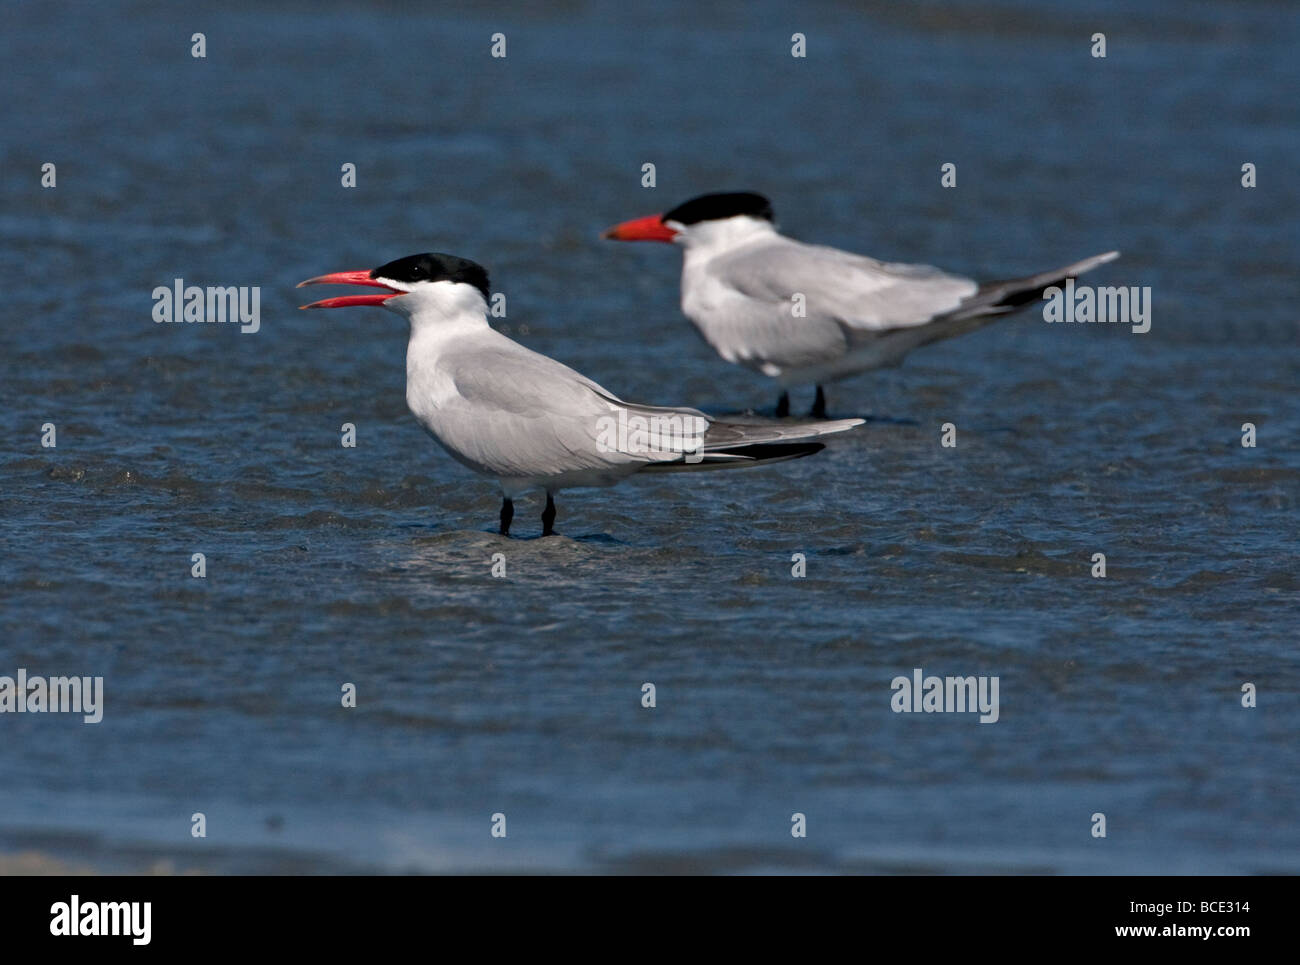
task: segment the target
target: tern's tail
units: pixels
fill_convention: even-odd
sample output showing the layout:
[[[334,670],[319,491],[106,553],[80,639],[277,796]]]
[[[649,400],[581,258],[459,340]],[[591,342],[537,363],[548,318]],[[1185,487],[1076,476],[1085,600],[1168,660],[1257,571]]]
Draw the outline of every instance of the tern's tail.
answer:
[[[791,425],[780,423],[742,423],[710,421],[705,432],[702,452],[689,453],[676,460],[649,465],[643,471],[681,471],[743,467],[795,459],[814,454],[825,447],[823,443],[794,441],[845,431],[863,423],[863,419],[842,419]]]
[[[951,312],[925,325],[889,333],[887,337],[897,342],[897,358],[916,347],[967,333],[1040,300],[1047,288],[1062,285],[1067,278],[1075,277],[1118,258],[1120,252],[1112,251],[1084,259],[1066,266],[1024,277],[982,284],[977,291]]]
[[[676,461],[650,464],[642,472],[667,472],[744,467],[796,459],[813,454],[826,447],[821,443],[787,443],[783,444],[758,444],[731,449],[705,452],[701,457],[685,457]]]
[[[981,284],[977,293],[966,303],[972,308],[979,307],[998,312],[1006,312],[1041,299],[1046,288],[1062,284],[1067,278],[1075,277],[1118,258],[1119,251],[1111,251],[1079,261],[1063,267],[1016,279]]]

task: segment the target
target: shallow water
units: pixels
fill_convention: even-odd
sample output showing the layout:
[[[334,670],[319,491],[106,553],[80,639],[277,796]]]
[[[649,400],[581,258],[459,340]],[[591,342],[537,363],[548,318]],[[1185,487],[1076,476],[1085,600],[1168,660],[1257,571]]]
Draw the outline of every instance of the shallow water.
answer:
[[[524,16],[490,4],[465,17],[395,5],[261,4],[112,9],[17,3],[0,42],[10,75],[0,216],[5,302],[1,366],[10,443],[0,455],[0,671],[105,676],[104,722],[59,715],[0,715],[0,850],[34,849],[106,869],[341,870],[1300,872],[1296,516],[1300,495],[1296,267],[1297,22],[1289,5],[989,3],[806,7],[795,13],[761,1],[727,13],[688,3],[544,5]],[[403,323],[377,310],[300,313],[297,280],[430,249],[481,260],[509,301],[502,329],[634,400],[770,412],[773,386],[714,357],[677,312],[678,253],[663,247],[599,243],[600,229],[710,189],[762,189],[793,236],[999,278],[1121,248],[1096,283],[1152,286],[1152,332],[1049,324],[1030,312],[830,389],[831,414],[871,418],[816,457],[749,472],[647,477],[610,490],[562,493],[557,538],[540,541],[537,500],[517,503],[515,540],[494,536],[498,496],[428,441],[404,407]],[[261,285],[261,330],[153,323],[151,290],[177,277],[198,285]],[[1000,677],[1000,719],[891,713],[891,679],[913,671]],[[1107,59],[1087,56],[1093,31],[1108,32]],[[58,188],[38,188],[44,161],[58,163]],[[793,31],[808,34],[808,58],[788,56]],[[944,161],[958,164],[958,188],[938,187]],[[1259,188],[1239,186],[1244,161],[1258,164]],[[207,59],[189,57],[193,31],[206,31]],[[507,59],[487,56],[495,31],[508,35]],[[190,814],[207,814],[208,838],[190,838]],[[358,187],[339,186],[342,162],[358,164]],[[1240,707],[1242,682],[1258,685],[1259,707]],[[791,838],[791,813],[807,814],[808,838]],[[339,446],[341,423],[357,425],[358,448]],[[341,683],[357,684],[358,707],[340,707]],[[193,552],[207,554],[207,579],[190,578]],[[1107,579],[1090,577],[1092,553],[1107,554]],[[1090,836],[1092,813],[1107,814],[1108,838]],[[939,446],[942,423],[958,426],[957,448]],[[57,449],[39,446],[44,422],[57,424]],[[488,835],[493,813],[507,814],[508,837]],[[1258,426],[1258,447],[1240,446],[1242,422]],[[490,578],[492,554],[506,553],[507,578]],[[639,186],[645,161],[657,164],[657,188]],[[791,578],[792,554],[806,554],[807,578]],[[656,683],[657,707],[639,705],[645,681]]]

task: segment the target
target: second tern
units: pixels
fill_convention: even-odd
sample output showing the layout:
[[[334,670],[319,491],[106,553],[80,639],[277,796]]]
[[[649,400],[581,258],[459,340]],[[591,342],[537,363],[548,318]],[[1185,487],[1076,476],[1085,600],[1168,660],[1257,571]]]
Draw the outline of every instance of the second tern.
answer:
[[[666,212],[616,224],[601,236],[612,240],[673,242],[684,249],[680,308],[721,358],[777,379],[783,388],[776,415],[788,415],[790,385],[816,384],[812,416],[825,417],[824,384],[875,368],[897,365],[912,349],[977,329],[1040,298],[1044,290],[1119,257],[1114,251],[1025,277],[982,284],[929,265],[890,263],[830,247],[802,243],[778,233],[769,199],[750,191],[701,195]]]

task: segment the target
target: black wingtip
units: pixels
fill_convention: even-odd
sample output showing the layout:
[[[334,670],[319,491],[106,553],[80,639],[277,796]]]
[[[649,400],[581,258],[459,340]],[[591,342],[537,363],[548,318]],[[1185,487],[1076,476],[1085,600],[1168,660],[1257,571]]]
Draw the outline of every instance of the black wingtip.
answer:
[[[722,450],[726,455],[740,456],[758,461],[785,460],[804,457],[820,451],[826,447],[823,443],[811,442],[807,443],[762,443],[739,446]]]

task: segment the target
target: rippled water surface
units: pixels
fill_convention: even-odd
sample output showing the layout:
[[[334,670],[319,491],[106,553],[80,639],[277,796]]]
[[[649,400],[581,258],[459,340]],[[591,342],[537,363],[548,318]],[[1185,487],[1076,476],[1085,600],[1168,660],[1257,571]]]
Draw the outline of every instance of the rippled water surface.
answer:
[[[1296,516],[1300,487],[1296,290],[1298,22],[1288,3],[979,3],[748,5],[728,11],[687,2],[476,5],[470,13],[355,4],[12,5],[0,43],[7,71],[0,199],[4,448],[0,455],[0,671],[104,676],[104,722],[54,715],[0,715],[0,851],[33,850],[102,869],[347,870],[1300,872]],[[1152,286],[1152,332],[1046,324],[1031,312],[912,356],[904,366],[831,386],[831,413],[871,418],[816,457],[758,471],[650,477],[607,490],[562,493],[557,538],[541,540],[536,499],[517,503],[516,540],[493,534],[499,497],[430,442],[404,407],[404,323],[375,309],[303,314],[297,280],[431,249],[483,261],[509,305],[501,329],[632,399],[771,414],[772,386],[715,358],[678,313],[678,252],[597,241],[601,228],[713,189],[764,190],[791,235],[988,278],[1020,274],[1118,247],[1098,283]],[[153,323],[150,291],[179,277],[194,285],[261,285],[261,330]],[[1001,719],[891,713],[891,679],[913,671],[1000,677]],[[1107,32],[1107,59],[1088,56],[1093,32]],[[943,162],[958,165],[958,188],[939,188]],[[496,31],[509,38],[504,61],[487,55]],[[39,188],[44,162],[57,163],[57,188]],[[808,838],[791,838],[791,813],[807,815]],[[192,813],[207,815],[207,839],[190,838]],[[794,31],[807,34],[808,57],[789,56]],[[340,187],[342,163],[357,164],[357,188]],[[657,188],[640,187],[642,163],[657,164]],[[340,707],[342,683],[356,683],[358,707]],[[487,833],[495,812],[508,815],[505,840]],[[206,33],[207,58],[189,56],[193,32]],[[492,554],[506,553],[507,578],[490,578]],[[955,450],[938,445],[944,422],[958,427]],[[1108,838],[1090,836],[1093,813],[1107,814]],[[1094,552],[1108,556],[1105,580],[1089,576]],[[339,446],[342,423],[357,426],[357,448]],[[1240,186],[1244,162],[1258,166],[1258,188]],[[1258,687],[1258,708],[1240,707],[1244,682]],[[206,580],[189,576],[194,552],[206,554]],[[40,447],[44,423],[57,425],[57,449]],[[642,683],[656,684],[657,707],[641,708]],[[1244,422],[1257,426],[1258,447],[1240,446]]]

